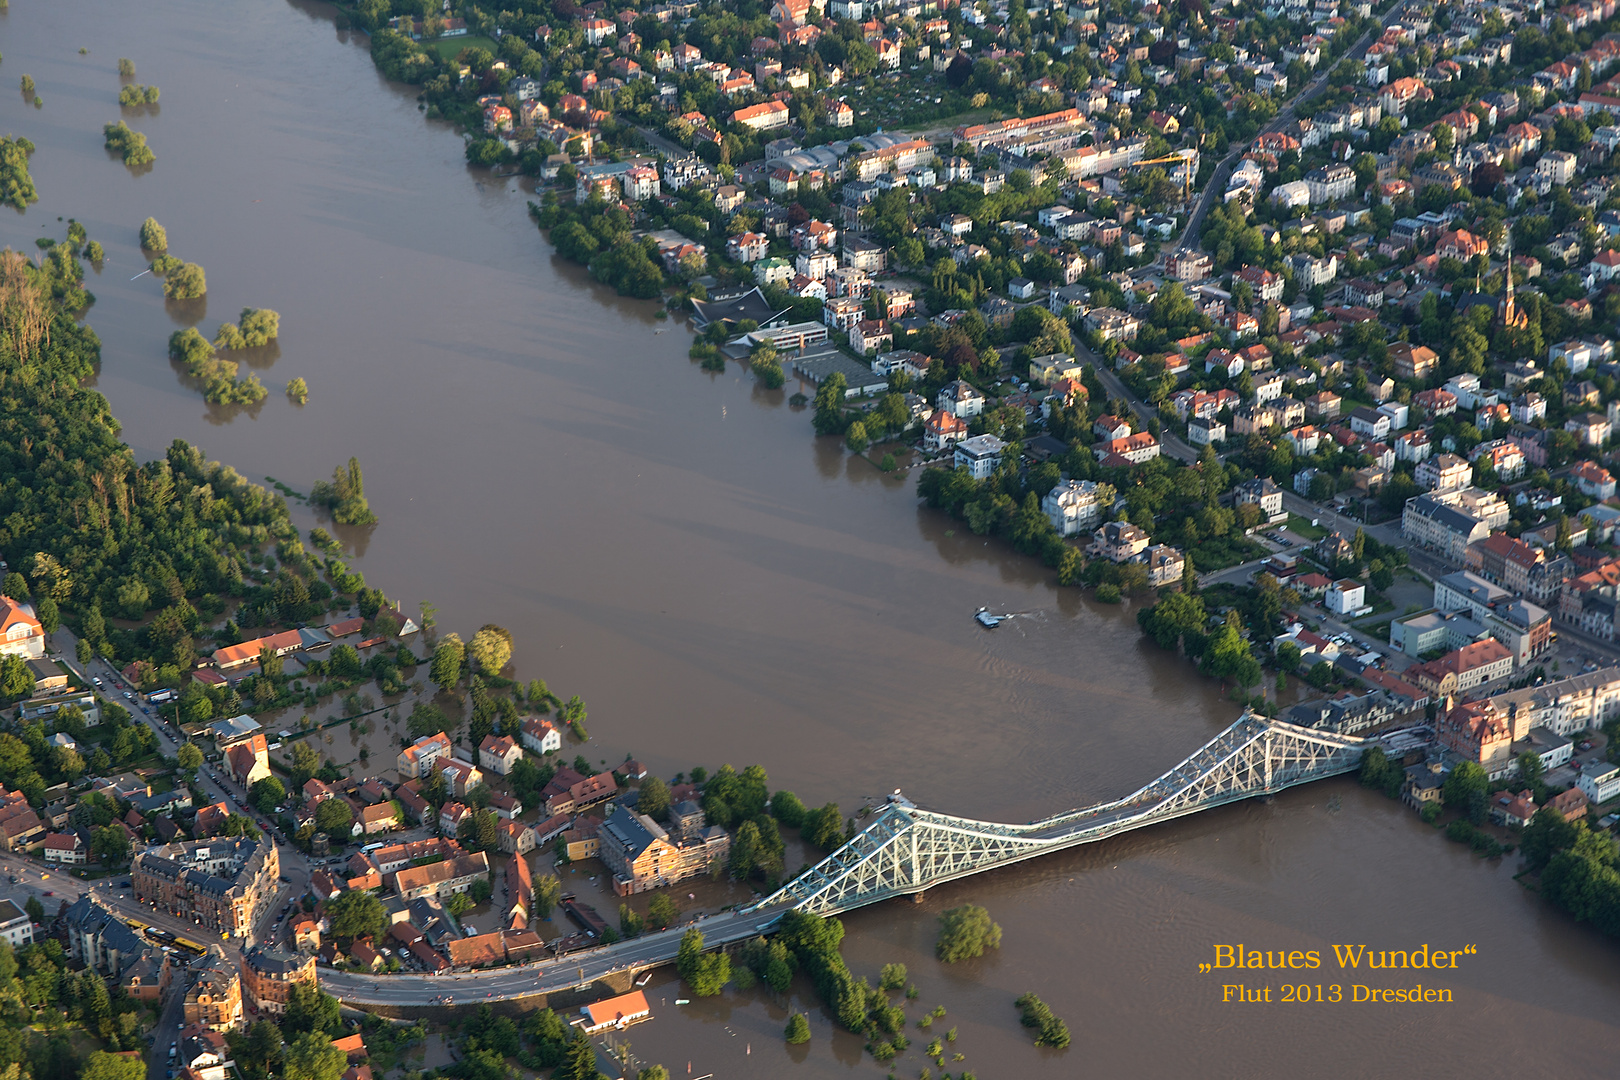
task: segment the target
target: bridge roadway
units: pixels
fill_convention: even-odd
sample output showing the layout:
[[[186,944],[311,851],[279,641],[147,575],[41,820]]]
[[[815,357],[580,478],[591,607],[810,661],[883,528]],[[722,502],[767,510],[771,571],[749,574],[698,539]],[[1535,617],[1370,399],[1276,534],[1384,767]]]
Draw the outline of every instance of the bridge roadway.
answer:
[[[438,975],[407,975],[375,976],[321,969],[319,978],[322,989],[347,1004],[381,1006],[429,1006],[437,996],[449,995],[456,1005],[515,999],[583,987],[613,975],[637,972],[674,961],[683,934],[695,924],[689,923],[613,944],[569,954],[564,957],[484,971]],[[780,915],[780,911],[756,909],[750,912],[725,912],[696,921],[708,947],[737,943],[756,936]]]
[[[427,1006],[445,994],[457,1005],[531,996],[582,987],[611,976],[631,975],[674,959],[684,932],[695,924],[702,930],[707,948],[736,943],[770,930],[783,913],[794,908],[828,916],[901,895],[915,896],[936,885],[1050,852],[1091,842],[1209,808],[1354,770],[1373,741],[1305,728],[1247,713],[1171,770],[1125,798],[1018,825],[978,821],[922,810],[896,793],[854,838],[771,896],[746,909],[718,914],[681,926],[554,959],[487,971],[444,975],[377,976],[322,971],[321,982],[327,992],[352,1005]]]

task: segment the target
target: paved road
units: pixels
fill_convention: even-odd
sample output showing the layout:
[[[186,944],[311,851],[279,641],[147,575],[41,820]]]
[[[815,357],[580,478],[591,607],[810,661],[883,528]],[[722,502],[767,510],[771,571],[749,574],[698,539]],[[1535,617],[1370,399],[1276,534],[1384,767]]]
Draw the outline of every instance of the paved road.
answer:
[[[1110,396],[1122,399],[1145,427],[1149,419],[1158,416],[1157,410],[1135,396],[1102,359],[1095,354],[1081,342],[1075,342],[1076,358],[1090,364]],[[1198,462],[1200,455],[1199,451],[1168,430],[1162,430],[1160,437],[1162,453],[1188,464]]]
[[[691,927],[687,924],[622,942],[535,963],[480,972],[432,976],[424,975],[370,976],[322,969],[320,979],[324,991],[349,1004],[428,1006],[447,994],[456,1005],[525,997],[579,987],[621,971],[637,971],[673,961],[684,933]],[[779,913],[766,911],[749,913],[727,912],[697,920],[707,947],[737,943],[758,935]]]
[[[1279,111],[1278,115],[1261,130],[1262,134],[1277,131],[1294,119],[1297,107],[1319,95],[1327,87],[1327,75],[1341,60],[1360,60],[1376,37],[1403,14],[1407,0],[1403,0],[1387,14],[1379,25],[1367,31],[1342,57],[1325,68]],[[1252,142],[1233,147],[1217,165],[1182,233],[1174,246],[1174,250],[1189,250],[1197,245],[1199,224],[1210,209],[1217,194],[1224,196],[1226,182],[1235,163],[1252,147]]]

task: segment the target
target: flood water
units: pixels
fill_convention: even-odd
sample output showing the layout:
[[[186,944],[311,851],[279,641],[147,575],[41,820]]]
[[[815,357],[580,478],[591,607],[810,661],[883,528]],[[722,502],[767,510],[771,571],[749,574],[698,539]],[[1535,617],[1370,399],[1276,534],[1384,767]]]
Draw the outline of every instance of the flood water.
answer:
[[[429,600],[446,631],[497,623],[514,632],[516,673],[588,701],[592,760],[637,756],[659,774],[754,761],[813,806],[836,800],[847,812],[898,787],[925,807],[1017,822],[1132,791],[1236,718],[1214,687],[1140,639],[1132,612],[1057,590],[1050,572],[917,507],[909,478],[888,478],[811,433],[808,417],[737,369],[711,377],[686,358],[690,335],[553,258],[528,220],[518,183],[468,171],[456,133],[422,120],[412,94],[377,77],[360,36],[336,32],[327,7],[283,0],[176,0],[135,10],[111,0],[18,0],[0,15],[0,130],[30,137],[40,201],[23,214],[0,212],[0,241],[26,250],[76,216],[108,250],[89,317],[105,344],[100,384],[143,460],[184,438],[257,481],[272,476],[301,491],[358,455],[379,526],[347,537],[353,565],[410,611]],[[1394,804],[1339,780],[1188,819],[849,915],[845,954],[858,976],[901,960],[921,990],[913,1014],[943,1004],[965,1067],[982,1077],[1261,1076],[1600,1074],[1614,1067],[1620,950],[1547,908],[1512,881],[1516,860],[1482,864]],[[636,1054],[682,1075],[823,1077],[885,1074],[796,987],[792,1008],[810,1010],[815,1038],[803,1049],[783,1046],[784,1007],[754,991],[676,1008],[672,972],[649,985],[656,1020],[628,1033]],[[1275,949],[1480,946],[1459,970],[1400,980],[1310,972],[1310,983],[1424,984],[1453,990],[1453,1005],[1220,1004],[1220,977],[1196,972],[1216,942]],[[247,305],[281,312],[280,353],[259,372],[272,395],[253,411],[215,410],[184,383],[164,353],[170,332],[199,318],[205,336]],[[136,248],[136,227],[150,214],[166,225],[172,253],[207,268],[206,314],[167,309]],[[102,149],[101,125],[118,119],[119,56],[163,91],[158,111],[125,117],[149,138],[156,165],[136,176]],[[984,960],[944,969],[930,957],[937,914],[968,900],[986,905],[1005,930],[1004,948]],[[1067,1053],[1035,1050],[1011,1002],[1034,990],[1075,1033]],[[969,620],[979,605],[1033,614],[988,634]],[[280,390],[295,375],[308,379],[310,403],[293,407]],[[892,1068],[917,1076],[926,1035]],[[24,71],[37,80],[40,110],[15,91]]]

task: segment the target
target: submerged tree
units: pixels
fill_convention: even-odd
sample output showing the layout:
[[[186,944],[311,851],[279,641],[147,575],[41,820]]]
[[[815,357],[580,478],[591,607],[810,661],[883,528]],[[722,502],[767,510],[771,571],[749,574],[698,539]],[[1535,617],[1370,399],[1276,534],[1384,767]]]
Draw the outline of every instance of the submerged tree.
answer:
[[[104,125],[104,139],[106,148],[121,153],[123,163],[129,166],[146,166],[155,160],[155,156],[146,143],[146,136],[129,128],[121,119],[118,123]]]
[[[168,250],[166,231],[153,217],[147,217],[140,227],[140,245],[143,250],[157,254],[162,254]]]
[[[362,472],[357,458],[351,457],[346,468],[340,466],[334,470],[332,482],[317,482],[312,489],[310,501],[313,505],[328,507],[337,523],[351,525],[367,525],[376,523],[377,518],[370,510],[364,494]]]
[[[200,298],[206,293],[206,281],[204,269],[198,264],[186,262],[168,272],[165,277],[164,290],[166,299],[177,300],[188,300]]]
[[[23,211],[29,203],[37,201],[38,195],[29,171],[29,156],[35,149],[34,144],[26,138],[2,137],[0,141],[0,204],[8,205]]]

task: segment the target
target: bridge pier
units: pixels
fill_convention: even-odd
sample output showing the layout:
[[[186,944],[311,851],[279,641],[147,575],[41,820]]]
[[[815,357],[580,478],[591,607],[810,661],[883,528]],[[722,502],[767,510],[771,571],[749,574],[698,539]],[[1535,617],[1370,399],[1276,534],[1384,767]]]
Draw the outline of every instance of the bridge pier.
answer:
[[[920,905],[925,902],[926,889],[909,895],[912,903]]]

